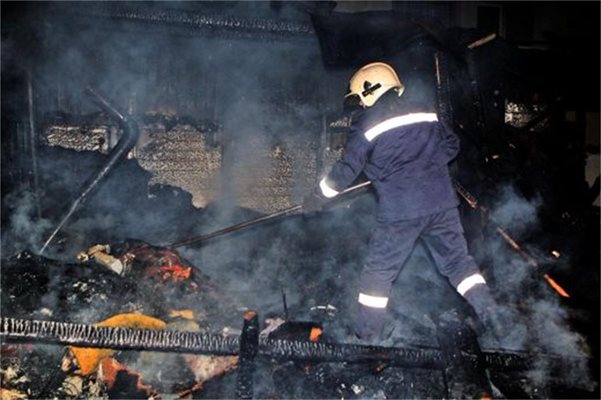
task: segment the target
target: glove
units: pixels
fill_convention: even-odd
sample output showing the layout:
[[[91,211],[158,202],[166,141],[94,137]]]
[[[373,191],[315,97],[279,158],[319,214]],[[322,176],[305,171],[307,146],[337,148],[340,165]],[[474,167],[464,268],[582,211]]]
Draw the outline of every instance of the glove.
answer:
[[[303,214],[313,214],[322,210],[325,204],[329,200],[318,191],[319,190],[314,190],[308,195],[303,199],[302,208]]]

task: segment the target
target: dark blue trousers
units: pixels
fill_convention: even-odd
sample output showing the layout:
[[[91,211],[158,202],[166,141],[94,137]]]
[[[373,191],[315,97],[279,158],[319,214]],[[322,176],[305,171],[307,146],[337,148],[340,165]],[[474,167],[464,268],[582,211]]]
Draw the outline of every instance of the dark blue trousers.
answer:
[[[451,284],[456,287],[468,277],[479,274],[479,270],[473,258],[469,255],[462,225],[460,219],[458,209],[454,207],[444,211],[418,218],[387,223],[379,223],[370,240],[369,251],[360,278],[360,304],[366,298],[359,306],[354,323],[355,333],[362,339],[374,340],[381,334],[386,314],[383,300],[388,298],[393,284],[411,253],[417,240],[421,238],[431,254],[440,273],[448,278]],[[484,312],[485,305],[490,301],[490,294],[485,283],[473,286],[478,290],[470,289],[464,296],[475,309],[477,313]],[[371,302],[371,306],[364,305]]]

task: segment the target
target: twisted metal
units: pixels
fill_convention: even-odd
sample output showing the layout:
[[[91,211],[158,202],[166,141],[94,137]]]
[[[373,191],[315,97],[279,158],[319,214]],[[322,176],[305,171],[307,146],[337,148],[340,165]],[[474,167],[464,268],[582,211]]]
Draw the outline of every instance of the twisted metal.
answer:
[[[239,399],[252,399],[254,391],[254,382],[255,358],[258,352],[259,332],[259,324],[257,314],[253,311],[249,311],[245,314],[243,330],[240,339],[240,352],[238,373],[237,377],[236,396]]]

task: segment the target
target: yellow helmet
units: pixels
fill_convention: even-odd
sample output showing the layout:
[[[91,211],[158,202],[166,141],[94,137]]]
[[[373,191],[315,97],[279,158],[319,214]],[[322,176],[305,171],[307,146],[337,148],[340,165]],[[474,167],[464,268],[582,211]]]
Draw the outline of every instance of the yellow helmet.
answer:
[[[393,88],[397,91],[399,97],[404,93],[404,87],[393,68],[388,64],[381,62],[375,62],[366,65],[359,69],[350,79],[349,92],[345,97],[346,98],[357,96],[362,103],[364,107],[372,107],[380,97],[389,90]]]

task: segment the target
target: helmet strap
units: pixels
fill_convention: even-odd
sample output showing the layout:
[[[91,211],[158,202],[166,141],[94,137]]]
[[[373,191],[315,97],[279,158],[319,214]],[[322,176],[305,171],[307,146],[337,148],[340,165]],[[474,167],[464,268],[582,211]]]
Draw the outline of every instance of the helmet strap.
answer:
[[[380,83],[378,83],[376,84],[371,86],[366,89],[361,93],[363,97],[364,97],[371,94],[382,86]]]

